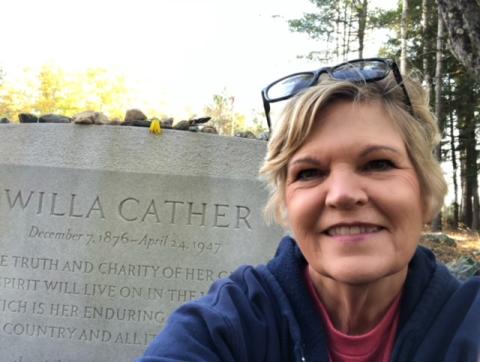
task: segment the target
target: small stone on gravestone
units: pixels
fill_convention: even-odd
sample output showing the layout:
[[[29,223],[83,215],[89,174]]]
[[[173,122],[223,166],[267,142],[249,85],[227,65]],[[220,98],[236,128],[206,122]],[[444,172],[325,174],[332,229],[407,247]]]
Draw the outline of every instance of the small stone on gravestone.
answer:
[[[268,141],[270,136],[269,132],[264,132],[262,133],[258,136],[258,138],[259,140]]]
[[[188,130],[194,132],[198,132],[200,129],[199,125],[203,124],[207,122],[212,118],[210,117],[202,117],[200,118],[193,119],[187,120],[183,120],[176,123],[173,127],[173,129],[180,130]],[[212,133],[214,132],[209,132]]]
[[[108,121],[108,125],[120,125],[123,123],[117,118],[112,119],[109,123]]]
[[[105,124],[109,123],[109,120],[107,116],[101,112],[89,111],[84,111],[73,116],[73,123],[78,124],[88,125],[93,124]]]
[[[128,123],[136,121],[145,121],[148,119],[147,117],[141,110],[137,109],[130,109],[129,111],[128,109],[125,115],[124,122],[128,122]]]
[[[243,131],[245,132],[238,132],[234,135],[237,137],[252,139],[256,139],[256,137],[252,132],[248,131]]]
[[[191,126],[187,129],[191,132],[197,132],[199,131],[199,127],[198,125],[195,125]]]
[[[177,122],[173,127],[173,129],[180,130],[189,130],[190,126],[191,126],[191,122],[186,120],[184,120]]]
[[[215,127],[207,125],[207,126],[202,127],[200,131],[205,133],[218,134],[218,133]]]
[[[190,121],[192,125],[196,125],[203,124],[211,120],[211,117],[199,117],[201,118],[191,119]]]
[[[29,113],[20,113],[18,116],[20,123],[38,123],[39,120],[37,116],[33,114]]]
[[[39,123],[69,123],[71,122],[71,118],[62,115],[52,114],[47,114],[39,117]]]
[[[167,118],[161,121],[160,122],[161,128],[166,129],[170,129],[172,128],[174,119],[170,117],[171,118]]]

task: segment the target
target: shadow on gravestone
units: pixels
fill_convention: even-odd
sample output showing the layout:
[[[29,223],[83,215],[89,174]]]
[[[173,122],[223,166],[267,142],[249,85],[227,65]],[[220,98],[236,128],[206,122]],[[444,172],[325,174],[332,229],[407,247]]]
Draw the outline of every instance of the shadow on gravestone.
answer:
[[[141,353],[162,327],[169,313],[180,304],[204,294],[215,279],[226,276],[240,265],[264,263],[272,256],[282,233],[280,229],[265,227],[261,211],[268,195],[257,179],[258,169],[264,155],[266,143],[256,140],[166,130],[160,137],[149,134],[146,129],[131,127],[84,127],[71,124],[37,124],[7,125],[0,131],[0,317],[0,345],[3,361],[130,361]]]

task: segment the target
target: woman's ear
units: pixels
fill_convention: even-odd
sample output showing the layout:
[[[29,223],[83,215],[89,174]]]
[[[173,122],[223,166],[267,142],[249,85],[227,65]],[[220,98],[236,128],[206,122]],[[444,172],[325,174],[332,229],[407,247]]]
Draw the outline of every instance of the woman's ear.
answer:
[[[430,197],[423,201],[423,208],[422,212],[423,216],[423,223],[426,224],[430,224],[433,220],[437,214],[434,210],[432,199],[431,197]]]

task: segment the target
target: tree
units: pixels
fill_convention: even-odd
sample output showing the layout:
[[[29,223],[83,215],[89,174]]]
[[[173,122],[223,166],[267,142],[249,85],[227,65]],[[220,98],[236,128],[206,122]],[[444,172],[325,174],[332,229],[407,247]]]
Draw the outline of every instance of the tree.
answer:
[[[79,100],[79,106],[84,110],[94,110],[103,112],[111,117],[122,118],[129,101],[129,92],[124,77],[112,74],[103,68],[89,68],[83,73],[79,74],[82,80],[75,85],[71,84],[71,89],[77,88],[77,92],[83,96]],[[78,84],[81,87],[78,89]]]
[[[35,96],[35,91],[32,89],[30,79],[26,76],[24,79],[17,81],[13,84],[7,76],[5,72],[2,75],[2,81],[0,85],[0,118],[5,117],[12,121],[16,121],[18,113],[22,112],[31,108],[32,100]],[[25,74],[28,72],[25,69]],[[19,86],[20,83],[23,86]]]
[[[455,118],[453,112],[453,108],[449,106],[448,113],[449,128],[450,148],[452,171],[453,197],[452,213],[451,222],[451,226],[453,229],[457,229],[459,224],[459,207],[458,198],[457,163],[457,144],[455,134]],[[452,104],[452,80],[450,75],[448,75],[447,82],[447,89],[448,105]]]
[[[65,102],[67,85],[66,83],[64,71],[61,69],[52,65],[43,65],[38,75],[38,94],[37,99],[33,106],[36,113],[44,114],[53,113],[66,113],[64,109],[59,109],[58,105]]]
[[[432,40],[430,36],[431,32],[432,25],[430,20],[431,12],[432,7],[431,0],[422,0],[422,18],[421,22],[422,26],[422,31],[424,35],[423,40],[422,48],[423,54],[423,63],[422,67],[425,86],[430,97],[432,90],[431,63],[431,58],[430,56]]]
[[[327,0],[310,0],[318,9],[317,13],[305,13],[301,19],[292,19],[288,21],[291,31],[305,33],[313,39],[318,39],[325,45],[325,49],[321,51],[314,51],[308,56],[312,58],[314,55],[324,60],[331,60],[332,58],[345,60],[350,57],[352,52],[358,52],[359,58],[363,57],[365,33],[367,28],[368,16],[368,0],[343,0],[339,1]]]
[[[407,40],[408,15],[408,0],[402,0],[402,5],[401,28],[401,50],[400,65],[400,69],[403,74],[406,74],[407,64],[407,60],[406,62],[407,56],[407,48],[406,44]]]
[[[236,132],[245,128],[245,116],[234,111],[234,107],[235,97],[227,95],[225,88],[221,94],[217,94],[213,95],[213,103],[205,107],[204,112],[206,116],[210,116],[212,118],[211,122],[220,134],[233,136]]]
[[[358,54],[359,58],[363,58],[364,43],[366,26],[367,25],[368,5],[368,0],[364,0],[358,4],[360,5],[358,7],[357,5],[358,23],[359,23],[358,28],[358,37],[359,47]]]
[[[12,120],[16,119],[18,113],[25,112],[40,114],[56,113],[68,116],[72,116],[82,111],[89,110],[101,111],[111,117],[122,117],[128,105],[129,93],[123,77],[113,74],[102,68],[91,68],[84,71],[69,74],[59,67],[51,64],[42,66],[37,73],[27,69],[22,80],[12,84],[6,79],[0,86],[0,116],[5,116]]]
[[[448,42],[452,53],[457,59],[461,63],[476,76],[477,80],[480,80],[480,2],[477,0],[437,0],[439,10],[446,27],[448,38]]]
[[[249,126],[245,129],[256,135],[257,137],[263,134],[268,132],[267,125],[263,112],[258,112],[253,109],[251,113],[252,114],[250,118]]]
[[[478,174],[477,161],[478,157],[476,136],[478,112],[476,110],[480,97],[480,90],[467,70],[463,68],[458,69],[459,74],[456,75],[456,92],[455,107],[458,120],[459,144],[460,153],[462,189],[462,220],[465,226],[473,230],[478,230],[479,224],[479,216],[478,184],[477,180]]]
[[[443,65],[443,24],[440,15],[438,16],[437,37],[436,62],[435,77],[435,113],[437,120],[440,133],[443,135],[444,127],[444,114],[442,104],[442,93]],[[440,231],[442,228],[442,215],[440,212],[433,221],[432,226],[433,231]],[[442,143],[438,144],[436,150],[437,158],[441,163],[442,159]]]
[[[24,90],[16,88],[4,83],[0,89],[0,118],[5,117],[12,121],[16,120],[17,114],[23,112],[28,111],[31,106],[29,94]]]

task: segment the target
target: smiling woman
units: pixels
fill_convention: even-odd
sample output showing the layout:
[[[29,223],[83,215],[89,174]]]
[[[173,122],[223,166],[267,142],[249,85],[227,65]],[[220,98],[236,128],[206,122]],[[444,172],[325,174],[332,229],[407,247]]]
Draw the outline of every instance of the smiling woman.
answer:
[[[409,361],[478,361],[480,354],[480,278],[474,278],[461,285],[436,259],[430,251],[418,245],[422,229],[440,210],[446,190],[446,184],[433,152],[439,140],[435,120],[429,111],[426,95],[418,82],[401,76],[394,62],[377,58],[358,60],[311,72],[296,73],[274,82],[261,92],[268,118],[270,103],[290,99],[279,122],[273,129],[265,161],[260,171],[272,191],[265,213],[292,234],[283,239],[275,256],[266,266],[241,267],[228,278],[216,282],[206,297],[182,307],[171,316],[165,328],[147,350],[142,361]]]

